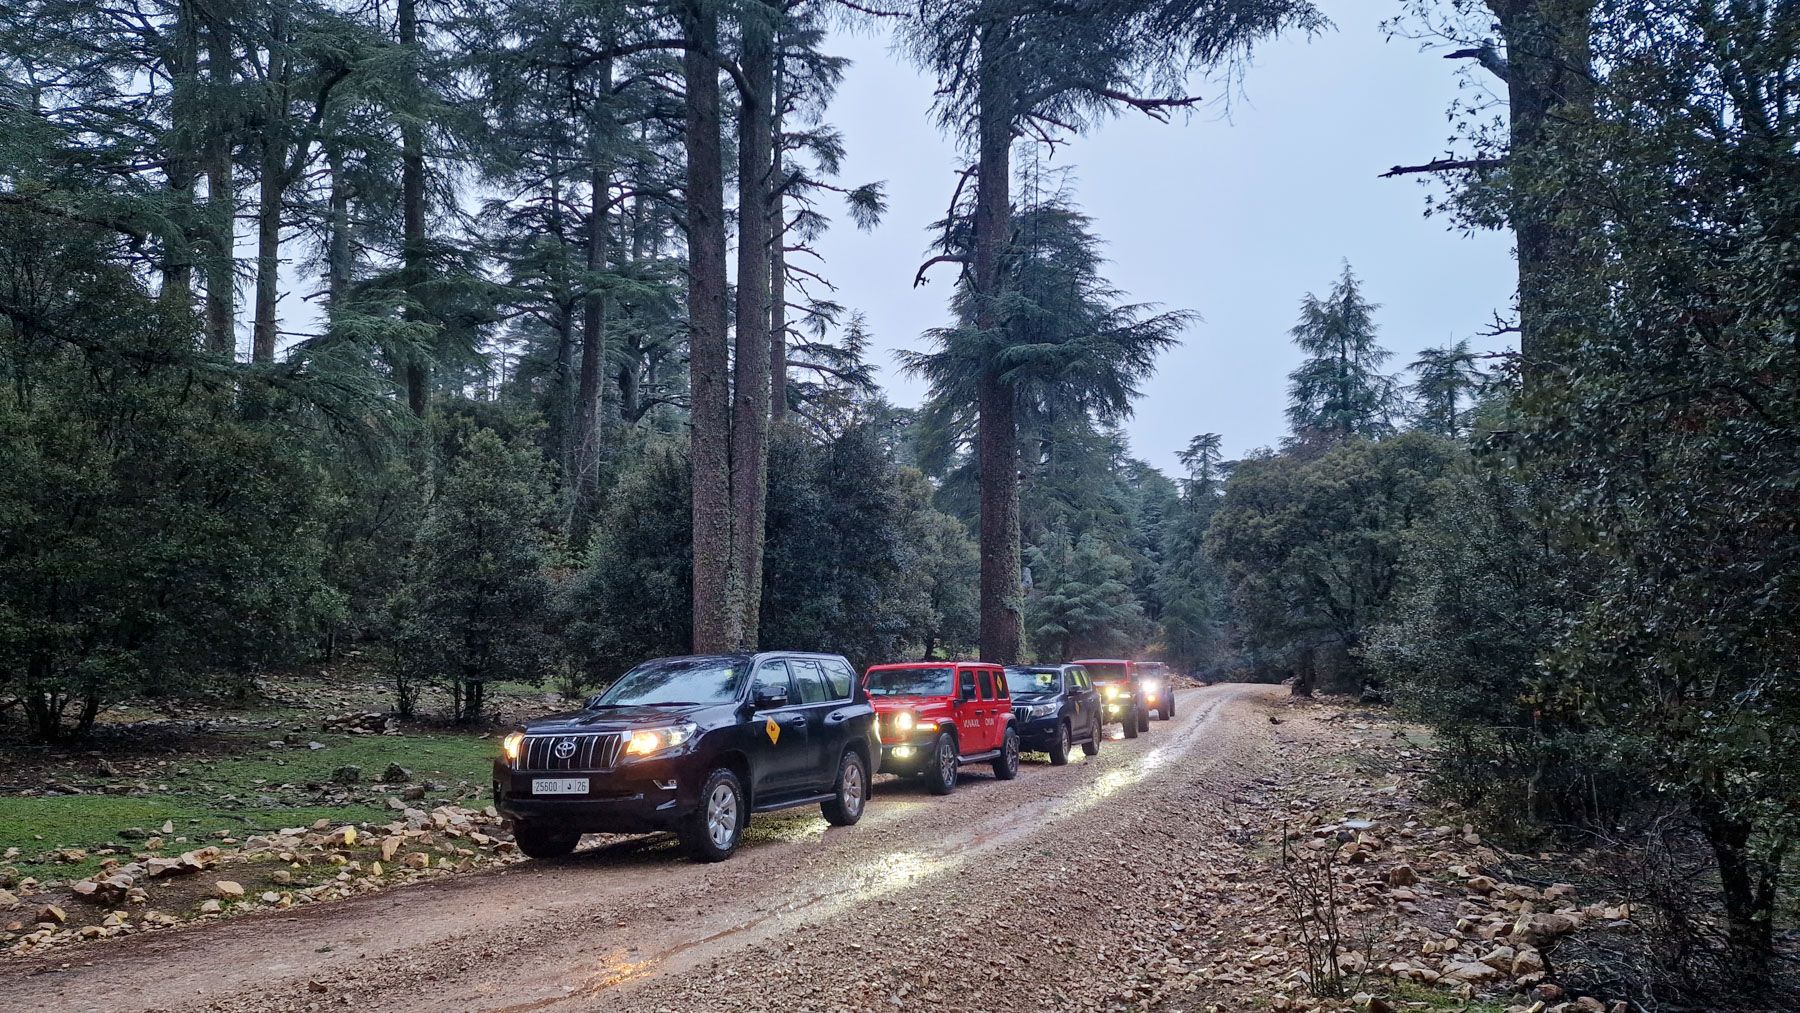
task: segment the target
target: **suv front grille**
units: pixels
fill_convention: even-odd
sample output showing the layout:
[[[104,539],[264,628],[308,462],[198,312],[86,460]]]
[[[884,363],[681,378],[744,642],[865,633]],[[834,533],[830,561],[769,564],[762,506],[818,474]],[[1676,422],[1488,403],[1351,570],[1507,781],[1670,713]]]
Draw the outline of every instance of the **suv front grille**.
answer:
[[[522,753],[523,762],[519,769],[537,771],[610,769],[615,766],[623,745],[624,737],[623,733],[576,733],[526,736]],[[559,755],[558,746],[566,741],[573,744],[565,756]]]

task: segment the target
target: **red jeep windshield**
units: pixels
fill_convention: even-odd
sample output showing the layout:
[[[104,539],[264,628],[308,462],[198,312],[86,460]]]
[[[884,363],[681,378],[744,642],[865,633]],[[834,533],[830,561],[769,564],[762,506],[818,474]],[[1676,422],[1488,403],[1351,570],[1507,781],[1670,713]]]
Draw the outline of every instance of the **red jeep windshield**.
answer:
[[[1092,681],[1099,682],[1121,681],[1127,677],[1128,667],[1125,663],[1102,663],[1089,661],[1082,664],[1089,674]]]
[[[870,671],[867,678],[867,693],[873,697],[898,696],[952,696],[954,684],[954,667],[942,666],[892,669],[878,669]]]

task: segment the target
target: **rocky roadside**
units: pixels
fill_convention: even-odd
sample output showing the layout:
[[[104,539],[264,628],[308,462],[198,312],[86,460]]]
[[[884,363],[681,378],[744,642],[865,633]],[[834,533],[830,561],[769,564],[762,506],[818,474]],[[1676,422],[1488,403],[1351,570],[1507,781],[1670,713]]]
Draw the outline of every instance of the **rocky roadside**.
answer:
[[[492,807],[478,810],[450,803],[421,810],[397,794],[390,797],[395,819],[384,823],[335,823],[322,819],[311,825],[242,838],[220,836],[213,844],[177,850],[190,843],[168,822],[131,850],[100,849],[101,871],[74,881],[19,879],[0,889],[0,946],[13,955],[36,955],[73,944],[177,927],[186,924],[328,901],[386,889],[428,878],[513,863],[521,858]],[[70,863],[86,861],[88,853],[71,849],[63,858]]]
[[[926,1006],[947,1011],[1152,1010],[1164,1013],[1265,1009],[1303,1013],[1453,1008],[1498,1013],[1620,1013],[1625,1004],[1565,987],[1551,970],[1559,946],[1585,932],[1632,932],[1628,907],[1582,895],[1568,883],[1536,884],[1507,879],[1508,857],[1482,840],[1475,826],[1451,823],[1418,799],[1422,755],[1399,723],[1341,702],[1281,704],[1260,733],[1193,767],[1176,763],[1085,813],[973,868],[946,895],[868,906],[827,926],[817,945],[790,937],[635,987],[629,997],[641,1008],[671,1011],[705,1008],[861,1010]],[[1310,982],[1333,971],[1310,966],[1295,904],[1296,884],[1281,862],[1285,841],[1290,863],[1330,861],[1341,935],[1335,954],[1340,996],[1316,997]]]

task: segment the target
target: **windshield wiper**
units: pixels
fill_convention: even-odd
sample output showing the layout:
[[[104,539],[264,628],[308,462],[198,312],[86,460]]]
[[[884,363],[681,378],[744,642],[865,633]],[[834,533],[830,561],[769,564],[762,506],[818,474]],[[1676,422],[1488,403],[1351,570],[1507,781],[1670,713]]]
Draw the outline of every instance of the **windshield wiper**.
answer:
[[[700,702],[694,701],[656,701],[643,704],[641,706],[698,706]]]

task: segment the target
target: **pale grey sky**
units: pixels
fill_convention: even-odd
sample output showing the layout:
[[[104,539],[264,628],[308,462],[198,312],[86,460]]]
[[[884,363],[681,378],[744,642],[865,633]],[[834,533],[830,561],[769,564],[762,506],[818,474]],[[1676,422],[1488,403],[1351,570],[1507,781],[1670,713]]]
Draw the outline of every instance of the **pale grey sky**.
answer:
[[[1176,453],[1196,432],[1220,432],[1229,458],[1278,441],[1284,432],[1285,376],[1298,360],[1286,336],[1303,293],[1327,289],[1347,259],[1363,281],[1396,370],[1420,349],[1467,337],[1479,348],[1499,347],[1481,334],[1512,297],[1510,234],[1460,235],[1439,218],[1424,219],[1425,193],[1415,181],[1377,178],[1392,164],[1427,160],[1446,148],[1446,108],[1456,93],[1455,66],[1405,40],[1387,41],[1378,24],[1395,8],[1356,0],[1320,0],[1337,29],[1310,40],[1284,39],[1262,50],[1231,103],[1164,126],[1137,115],[1115,120],[1059,151],[1055,163],[1075,166],[1078,198],[1107,244],[1111,280],[1133,300],[1195,311],[1203,318],[1163,360],[1128,428],[1137,455],[1173,473]],[[830,115],[847,140],[844,182],[888,181],[889,211],[881,227],[864,234],[842,220],[820,245],[840,302],[867,314],[884,383],[896,403],[916,405],[924,388],[893,366],[893,349],[923,347],[921,332],[943,323],[954,268],[940,266],[923,289],[910,284],[927,244],[926,226],[944,214],[959,160],[930,120],[931,83],[889,51],[886,36],[842,36],[829,49],[854,60]]]

